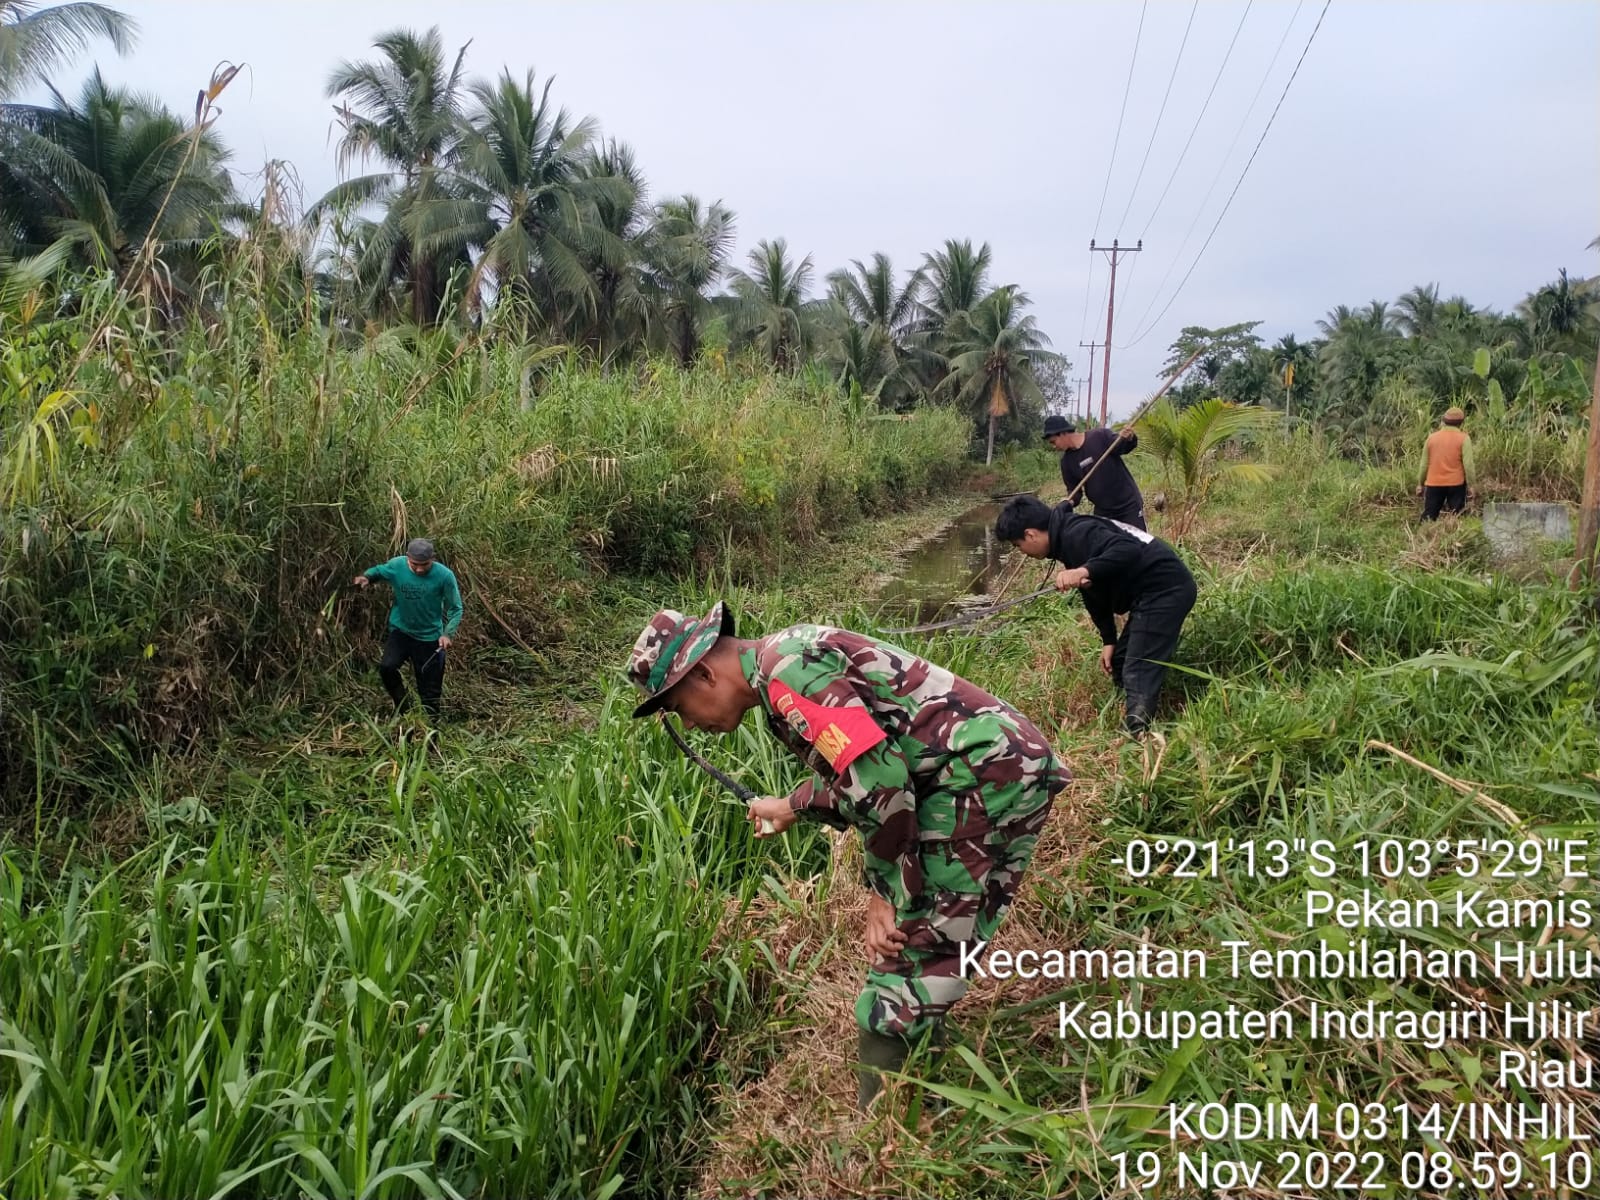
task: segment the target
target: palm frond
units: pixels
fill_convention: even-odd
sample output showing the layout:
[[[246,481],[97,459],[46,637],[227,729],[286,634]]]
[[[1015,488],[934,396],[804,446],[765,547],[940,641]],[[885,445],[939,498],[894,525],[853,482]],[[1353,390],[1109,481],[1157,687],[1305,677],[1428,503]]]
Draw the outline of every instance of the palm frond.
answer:
[[[119,54],[128,53],[137,38],[137,23],[111,7],[96,3],[65,3],[34,10],[32,5],[13,1],[0,5],[0,97],[10,96],[29,83],[41,80],[52,70],[87,49],[95,40],[108,40]]]

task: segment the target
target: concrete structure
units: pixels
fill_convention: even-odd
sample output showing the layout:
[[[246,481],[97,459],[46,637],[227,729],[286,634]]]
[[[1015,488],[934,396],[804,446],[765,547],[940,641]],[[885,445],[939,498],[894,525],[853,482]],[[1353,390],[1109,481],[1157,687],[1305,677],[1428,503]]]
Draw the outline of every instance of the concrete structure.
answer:
[[[1565,542],[1572,540],[1573,528],[1568,506],[1557,503],[1509,502],[1489,502],[1484,507],[1482,527],[1496,559],[1504,561],[1539,556],[1538,541]]]

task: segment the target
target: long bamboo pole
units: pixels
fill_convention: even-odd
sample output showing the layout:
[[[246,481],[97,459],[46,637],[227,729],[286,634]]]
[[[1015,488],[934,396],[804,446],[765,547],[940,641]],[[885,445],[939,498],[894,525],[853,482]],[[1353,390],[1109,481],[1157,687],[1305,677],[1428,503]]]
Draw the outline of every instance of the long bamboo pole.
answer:
[[[1055,589],[1047,585],[1027,595],[977,608],[947,620],[905,627],[886,629],[881,632],[892,635],[929,632],[967,625],[1049,594]],[[1201,351],[1197,349],[1156,392],[1146,400],[1125,424],[1131,425],[1153,404],[1171,389],[1188,368],[1199,356]],[[1096,469],[1114,452],[1114,443],[1093,465],[1073,492],[1079,492]]]
[[[1200,356],[1203,348],[1195,351],[1162,386],[1159,390],[1142,403],[1138,410],[1123,423],[1125,428],[1134,424],[1151,406],[1171,389],[1187,370],[1190,365]],[[1089,480],[1102,463],[1115,452],[1117,441],[1121,440],[1119,436],[1091,466],[1077,485],[1068,495],[1065,502],[1074,503],[1082,496]]]

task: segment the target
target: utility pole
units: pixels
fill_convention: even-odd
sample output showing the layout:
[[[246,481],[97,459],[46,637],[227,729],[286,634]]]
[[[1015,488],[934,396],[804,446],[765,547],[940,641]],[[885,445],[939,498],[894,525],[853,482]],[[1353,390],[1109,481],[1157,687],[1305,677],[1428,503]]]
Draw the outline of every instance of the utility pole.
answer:
[[[1085,395],[1083,417],[1086,423],[1091,417],[1092,408],[1094,373],[1094,352],[1101,344],[1093,341],[1086,343],[1080,341],[1078,346],[1090,349],[1089,364],[1088,389]]]
[[[1592,588],[1596,585],[1596,558],[1597,542],[1600,538],[1600,358],[1597,358],[1595,384],[1592,395],[1576,545],[1578,564],[1577,576],[1586,580],[1587,585]]]
[[[1102,424],[1108,424],[1108,405],[1111,347],[1113,332],[1116,269],[1121,256],[1142,251],[1142,237],[1134,248],[1122,248],[1116,238],[1109,249],[1097,246],[1095,240],[1091,239],[1091,252],[1098,250],[1108,255],[1110,263],[1110,285],[1108,295],[1108,306],[1105,350],[1102,377],[1101,416]]]

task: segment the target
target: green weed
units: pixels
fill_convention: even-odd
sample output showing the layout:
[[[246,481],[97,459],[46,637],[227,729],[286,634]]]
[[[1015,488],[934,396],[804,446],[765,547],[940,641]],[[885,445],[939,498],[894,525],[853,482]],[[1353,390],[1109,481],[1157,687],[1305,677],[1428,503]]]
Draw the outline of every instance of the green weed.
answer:
[[[591,739],[539,772],[469,771],[441,778],[421,749],[400,754],[308,836],[292,808],[280,807],[275,838],[220,817],[212,830],[192,822],[115,866],[80,853],[52,880],[19,851],[0,857],[0,1049],[0,1189],[13,1198],[95,1193],[134,1196],[304,1195],[333,1197],[659,1194],[681,1169],[709,1061],[750,1000],[751,945],[717,937],[776,859],[747,834],[743,814],[612,707]],[[358,867],[340,862],[364,839],[372,856]]]

